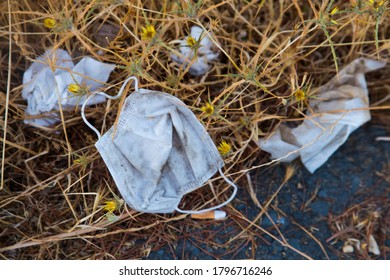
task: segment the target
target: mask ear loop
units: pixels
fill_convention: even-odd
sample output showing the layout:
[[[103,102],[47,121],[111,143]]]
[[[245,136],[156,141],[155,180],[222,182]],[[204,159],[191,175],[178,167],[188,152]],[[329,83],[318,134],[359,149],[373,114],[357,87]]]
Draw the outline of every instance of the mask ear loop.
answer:
[[[225,176],[221,169],[219,169],[219,172],[222,177],[227,183],[233,187],[233,192],[229,199],[222,203],[216,206],[201,210],[196,211],[186,210],[182,210],[177,207],[174,209],[177,211],[184,214],[200,214],[214,210],[218,209],[226,205],[231,202],[236,195],[238,188],[234,183]]]
[[[111,96],[103,92],[96,92],[90,95],[84,102],[81,108],[81,114],[82,118],[86,125],[90,128],[97,134],[99,140],[101,137],[101,135],[99,131],[92,125],[88,121],[85,116],[85,107],[89,100],[94,96],[98,94],[112,100],[118,99],[122,94],[127,84],[130,80],[133,80],[134,82],[135,91],[138,91],[138,81],[136,77],[132,76],[128,78],[127,78],[121,87],[117,95],[113,96]]]

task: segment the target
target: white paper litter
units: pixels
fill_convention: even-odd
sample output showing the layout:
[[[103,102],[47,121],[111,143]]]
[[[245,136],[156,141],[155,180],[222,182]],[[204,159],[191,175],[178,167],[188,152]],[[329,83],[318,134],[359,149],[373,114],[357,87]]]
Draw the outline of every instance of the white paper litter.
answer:
[[[191,29],[191,36],[196,40],[199,45],[199,48],[190,47],[187,42],[188,36],[183,40],[179,40],[180,44],[180,55],[172,54],[171,57],[174,61],[181,64],[185,67],[190,63],[189,73],[195,76],[199,76],[205,74],[211,67],[208,63],[215,60],[219,57],[219,52],[207,33],[201,28],[197,26],[193,26]]]
[[[384,67],[385,63],[369,59],[360,58],[355,60],[347,66],[336,76],[320,89],[318,98],[310,100],[309,104],[313,112],[307,112],[307,118],[297,127],[291,128],[283,124],[268,138],[259,139],[258,145],[265,151],[271,153],[272,159],[277,159],[283,162],[290,162],[299,156],[307,169],[312,173],[318,168],[325,163],[330,156],[345,142],[350,134],[357,128],[371,119],[370,111],[368,110],[369,102],[367,86],[364,74],[371,71]]]
[[[354,248],[353,246],[349,244],[345,244],[342,249],[343,253],[352,253],[354,252]]]
[[[103,63],[89,57],[84,57],[75,66],[67,51],[59,49],[55,50],[49,49],[32,64],[24,74],[22,96],[27,102],[27,107],[25,112],[26,118],[24,122],[29,125],[46,127],[59,122],[59,116],[58,112],[51,112],[60,109],[59,102],[64,110],[73,108],[82,104],[88,95],[77,96],[67,90],[70,84],[76,84],[87,88],[90,92],[95,91],[101,87],[107,81],[110,74],[115,68],[114,64]],[[103,102],[107,99],[100,95],[96,95],[90,99],[87,105],[91,105]],[[37,116],[35,119],[30,116]]]
[[[373,236],[373,235],[370,234],[369,237],[368,251],[373,254],[378,255],[380,255],[380,250],[378,244]]]

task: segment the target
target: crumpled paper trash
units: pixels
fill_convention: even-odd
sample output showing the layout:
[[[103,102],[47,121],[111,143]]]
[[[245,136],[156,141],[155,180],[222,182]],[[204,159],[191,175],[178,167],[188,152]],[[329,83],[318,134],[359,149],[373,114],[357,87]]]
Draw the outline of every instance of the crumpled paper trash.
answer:
[[[171,55],[172,60],[186,67],[189,62],[190,64],[189,73],[195,76],[199,76],[205,74],[211,67],[208,63],[217,59],[219,55],[219,51],[214,44],[207,33],[201,28],[197,26],[193,26],[191,29],[191,35],[196,41],[199,47],[191,47],[186,40],[190,37],[188,36],[183,40],[179,40],[180,44],[180,54],[176,55],[175,53]]]
[[[89,57],[84,57],[75,66],[67,51],[59,49],[49,49],[32,64],[23,75],[23,85],[22,96],[27,102],[27,107],[25,111],[26,118],[24,123],[34,126],[41,126],[45,127],[50,126],[60,121],[58,112],[51,112],[60,109],[59,101],[63,110],[71,109],[82,104],[86,99],[88,95],[75,95],[68,90],[69,84],[76,84],[89,90],[87,91],[95,91],[107,81],[110,74],[115,68],[114,64],[103,63]],[[104,102],[106,98],[100,95],[96,95],[90,99],[87,105],[93,105],[99,103]],[[31,116],[40,115],[44,113],[43,117],[32,118]]]
[[[385,63],[369,59],[360,58],[355,60],[347,66],[336,76],[320,89],[318,98],[310,100],[309,104],[313,112],[307,111],[307,117],[301,124],[294,128],[291,128],[283,124],[268,138],[259,139],[258,145],[265,151],[271,153],[272,159],[277,159],[283,162],[290,162],[299,156],[307,169],[312,173],[326,162],[331,155],[345,142],[350,134],[357,128],[371,119],[370,110],[360,108],[369,108],[369,102],[367,86],[365,78],[365,73],[385,67]]]

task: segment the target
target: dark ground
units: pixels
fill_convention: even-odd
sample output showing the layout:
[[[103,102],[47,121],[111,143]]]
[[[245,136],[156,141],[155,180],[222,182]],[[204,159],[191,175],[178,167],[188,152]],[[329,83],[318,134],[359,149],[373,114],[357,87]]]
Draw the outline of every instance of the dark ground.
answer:
[[[390,239],[389,235],[390,213],[390,141],[374,141],[377,136],[390,136],[389,132],[384,129],[382,125],[376,125],[371,122],[356,130],[344,145],[320,168],[313,174],[309,173],[299,162],[295,163],[297,170],[295,174],[281,190],[268,211],[274,221],[279,222],[279,229],[290,245],[314,259],[328,259],[316,241],[297,224],[303,227],[322,244],[330,259],[390,259]],[[229,243],[230,238],[240,233],[241,229],[229,218],[223,221],[203,222],[206,226],[196,227],[188,227],[175,244],[161,248],[153,248],[147,259],[283,259],[305,259],[301,255],[275,241],[269,236],[257,230],[258,234],[247,238],[240,241]],[[357,206],[362,220],[365,213],[363,209],[374,209],[380,211],[381,217],[379,222],[382,230],[377,230],[376,237],[382,254],[378,256],[365,253],[356,253],[346,254],[342,253],[342,247],[344,243],[341,239],[354,236],[348,234],[329,242],[325,241],[336,232],[331,230],[330,225],[335,229],[333,217],[341,215],[353,206]],[[265,204],[281,183],[284,177],[286,166],[281,165],[260,169],[252,174],[256,195],[261,205]],[[246,188],[241,187],[232,205],[251,221],[261,212],[251,199]],[[256,224],[279,236],[269,219],[264,219]],[[348,222],[352,219],[350,214],[344,221]],[[203,238],[208,238],[205,243]],[[365,235],[359,235],[363,239]]]

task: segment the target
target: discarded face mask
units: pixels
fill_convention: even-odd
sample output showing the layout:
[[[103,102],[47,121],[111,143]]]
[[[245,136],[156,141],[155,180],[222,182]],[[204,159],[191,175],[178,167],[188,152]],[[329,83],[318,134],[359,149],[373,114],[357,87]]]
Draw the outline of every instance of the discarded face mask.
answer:
[[[75,66],[70,55],[66,51],[59,49],[49,49],[33,63],[23,75],[23,85],[22,96],[27,102],[27,107],[25,112],[26,118],[24,122],[29,125],[46,127],[57,123],[60,119],[58,113],[53,111],[61,109],[68,110],[82,104],[87,98],[86,91],[95,91],[107,81],[110,74],[115,68],[114,64],[103,63],[89,57],[84,57]],[[88,101],[87,105],[91,105],[103,102],[107,99],[103,96],[96,95]],[[73,93],[68,90],[69,85],[74,85],[75,88],[83,89],[78,92]]]
[[[304,121],[297,127],[291,128],[283,124],[268,138],[259,139],[258,145],[265,151],[271,153],[272,158],[284,162],[290,162],[300,156],[301,160],[307,169],[312,173],[326,162],[331,155],[345,142],[350,134],[356,129],[371,119],[370,111],[368,110],[369,104],[368,92],[365,77],[365,73],[384,67],[385,63],[373,60],[360,58],[355,60],[343,69],[339,74],[333,78],[324,86],[320,90],[318,98],[309,101],[312,112],[309,111]]]
[[[113,97],[101,92],[95,93],[111,99],[119,98],[128,82],[133,79],[135,83],[135,92],[127,97],[119,116],[117,125],[112,127],[102,136],[97,129],[90,124],[85,117],[84,111],[88,98],[83,105],[81,111],[84,122],[97,134],[99,139],[95,145],[107,166],[122,196],[129,206],[137,211],[149,213],[171,213],[175,210],[185,214],[202,213],[217,209],[229,203],[235,196],[237,188],[221,171],[224,163],[216,147],[205,129],[186,105],[174,96],[162,92],[138,89],[138,80],[134,77],[130,77],[125,81],[118,94]],[[186,211],[178,208],[181,198],[186,194],[199,188],[213,176],[217,171],[234,189],[230,198],[220,205],[199,211]]]
[[[190,63],[189,73],[195,76],[199,76],[205,74],[210,68],[209,62],[216,60],[219,56],[219,52],[215,45],[212,41],[207,33],[201,28],[197,26],[193,26],[191,29],[191,37],[196,41],[194,46],[190,46],[188,40],[189,36],[184,40],[179,40],[180,44],[180,53],[171,55],[172,60],[186,67]]]

